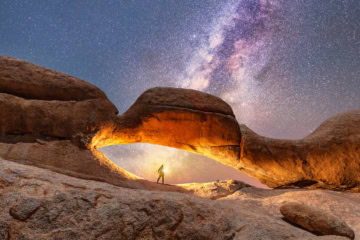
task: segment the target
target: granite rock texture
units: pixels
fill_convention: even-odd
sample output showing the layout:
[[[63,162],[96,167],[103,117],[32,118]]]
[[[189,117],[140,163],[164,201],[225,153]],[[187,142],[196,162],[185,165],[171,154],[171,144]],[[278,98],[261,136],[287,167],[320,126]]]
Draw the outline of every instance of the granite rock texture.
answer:
[[[324,211],[314,207],[305,204],[292,202],[294,203],[288,203],[281,206],[280,211],[285,218],[290,222],[294,224],[298,225],[316,234],[321,235],[334,235],[347,237],[353,240],[355,236],[354,231],[342,220]]]
[[[214,192],[210,194],[213,184],[192,184],[191,188],[200,190],[192,193],[182,193],[133,189],[120,187],[97,181],[79,179],[45,169],[34,167],[0,159],[0,239],[35,239],[39,240],[58,239],[78,240],[107,239],[197,239],[270,240],[315,240],[320,239],[334,240],[349,239],[335,236],[319,237],[305,230],[294,226],[283,220],[282,216],[279,210],[280,206],[287,202],[308,202],[313,205],[321,204],[324,211],[332,211],[335,216],[342,217],[353,229],[357,235],[360,230],[358,218],[360,214],[359,195],[354,193],[339,193],[321,190],[268,190],[251,187],[244,184],[231,194],[224,195],[221,190],[216,198]]]

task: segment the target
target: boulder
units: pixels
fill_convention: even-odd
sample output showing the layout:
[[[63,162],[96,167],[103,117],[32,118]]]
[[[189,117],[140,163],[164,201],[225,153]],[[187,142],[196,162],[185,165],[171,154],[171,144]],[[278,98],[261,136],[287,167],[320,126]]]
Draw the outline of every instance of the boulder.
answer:
[[[70,139],[80,133],[85,134],[92,134],[103,124],[114,119],[118,111],[114,105],[108,100],[104,92],[89,83],[66,74],[61,73],[33,64],[17,59],[1,56],[0,59],[0,111],[2,114],[0,120],[0,134],[3,142],[14,139],[15,142],[19,141],[21,137],[26,140],[38,138],[51,138]]]
[[[0,74],[1,78],[0,85],[1,93],[6,93],[26,99],[48,100],[69,101],[82,101],[92,99],[102,99],[110,104],[104,92],[91,84],[83,80],[81,80],[70,75],[51,70],[32,63],[9,57],[4,56],[0,56]]]
[[[109,101],[103,91],[89,83],[77,78],[17,59],[1,56],[0,61],[0,157],[25,164],[46,168],[73,176],[88,179],[94,179],[128,187],[139,187],[139,184],[131,184],[126,180],[138,178],[115,165],[100,152],[95,149],[91,149],[90,143],[93,136],[102,125],[115,121],[118,111],[114,105]]]
[[[280,211],[287,221],[300,226],[316,234],[321,235],[331,235],[344,236],[349,238],[353,240],[355,238],[355,234],[353,230],[342,220],[320,209],[309,206],[305,204],[293,202],[294,203],[288,203],[284,205],[280,208]]]

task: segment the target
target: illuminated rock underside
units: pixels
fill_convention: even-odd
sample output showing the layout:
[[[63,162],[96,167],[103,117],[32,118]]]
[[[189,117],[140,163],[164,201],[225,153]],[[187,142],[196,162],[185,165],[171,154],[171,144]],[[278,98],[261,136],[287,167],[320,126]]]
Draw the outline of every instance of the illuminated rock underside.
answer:
[[[279,140],[262,137],[237,122],[230,106],[219,98],[194,90],[170,88],[152,88],[143,93],[129,110],[122,115],[117,115],[118,111],[101,90],[82,80],[23,61],[7,57],[0,57],[0,158],[49,169],[58,172],[81,178],[105,181],[116,185],[133,188],[154,188],[153,184],[139,178],[115,165],[96,149],[104,146],[142,142],[168,146],[204,155],[256,178],[270,187],[324,188],[336,190],[359,191],[360,181],[360,110],[337,115],[323,123],[315,132],[301,140]],[[164,190],[173,188],[164,185]]]

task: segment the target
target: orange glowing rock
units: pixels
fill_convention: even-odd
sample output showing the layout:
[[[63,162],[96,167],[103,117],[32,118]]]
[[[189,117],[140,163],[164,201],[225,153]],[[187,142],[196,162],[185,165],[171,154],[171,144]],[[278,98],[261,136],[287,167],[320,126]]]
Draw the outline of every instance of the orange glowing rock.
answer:
[[[239,149],[241,136],[239,126],[234,116],[230,106],[220,99],[214,96],[193,90],[172,88],[154,88],[143,93],[131,108],[125,113],[117,118],[115,122],[102,128],[93,138],[92,145],[100,147],[109,145],[135,143],[135,142],[150,143],[177,148],[207,156],[234,167],[237,165],[234,161],[227,161],[228,159],[239,160]],[[172,102],[166,96],[171,96]]]

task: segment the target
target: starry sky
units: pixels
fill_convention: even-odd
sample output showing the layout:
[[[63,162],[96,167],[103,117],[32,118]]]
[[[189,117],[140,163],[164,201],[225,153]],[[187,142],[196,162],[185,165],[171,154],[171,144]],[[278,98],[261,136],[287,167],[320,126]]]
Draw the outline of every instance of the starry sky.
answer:
[[[20,0],[0,0],[0,55],[6,55],[29,61],[85,80],[101,88],[122,113],[127,110],[140,94],[147,89],[156,86],[192,88],[221,97],[231,105],[239,122],[245,124],[256,132],[267,137],[290,139],[299,139],[311,133],[326,119],[337,113],[360,108],[360,0],[354,0],[187,0],[77,0],[26,1]],[[255,181],[234,170],[201,156],[174,149],[146,144],[103,147],[104,153],[122,168],[150,180],[156,179],[156,169],[163,163],[170,169],[165,180],[170,183],[198,182],[213,181],[219,179],[240,179],[259,186]]]

